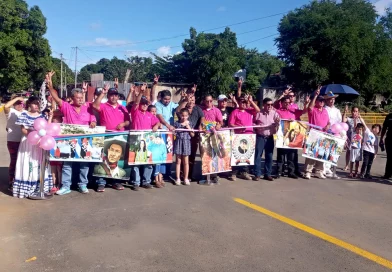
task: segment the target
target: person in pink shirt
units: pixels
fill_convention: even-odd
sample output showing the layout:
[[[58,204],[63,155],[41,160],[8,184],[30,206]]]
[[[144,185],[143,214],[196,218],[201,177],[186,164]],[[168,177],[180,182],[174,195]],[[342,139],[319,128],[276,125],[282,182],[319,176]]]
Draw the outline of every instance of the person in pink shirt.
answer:
[[[129,126],[130,122],[129,114],[127,109],[123,106],[118,103],[119,94],[116,88],[111,88],[107,91],[107,87],[103,89],[103,90],[94,102],[93,105],[94,109],[100,113],[100,119],[101,125],[106,127],[106,130],[123,131]],[[105,103],[100,103],[104,97],[106,93],[108,101]]]
[[[106,130],[124,131],[126,126],[128,129],[130,117],[127,109],[123,105],[118,104],[118,100],[119,96],[117,89],[113,88],[108,89],[106,84],[103,89],[95,100],[93,104],[94,109],[101,115],[99,117],[101,125],[106,127]],[[97,181],[97,192],[105,192],[106,180],[100,177]],[[116,179],[111,179],[111,188],[118,190],[124,190],[124,186]],[[100,103],[106,94],[107,96],[107,103]]]
[[[278,166],[276,178],[278,178],[284,174],[284,168],[283,170],[284,162],[285,158],[287,158],[288,172],[288,177],[295,179],[298,179],[298,176],[302,176],[299,171],[298,160],[298,151],[295,149],[277,148],[277,162]],[[280,101],[281,108],[276,110],[279,115],[281,119],[290,120],[300,120],[300,118],[306,111],[306,103],[304,110],[294,109],[290,108],[290,102],[291,100],[289,96],[284,96]]]
[[[253,128],[251,127],[253,124],[253,119],[254,115],[261,111],[260,109],[254,101],[251,95],[247,95],[240,98],[238,102],[239,107],[233,111],[230,115],[229,120],[229,127],[243,127],[245,126],[249,128],[244,128],[233,130],[237,134],[253,134]],[[232,174],[228,179],[234,181],[236,180],[236,175],[238,171],[238,177],[244,179],[249,180],[253,179],[248,175],[248,167],[239,166],[234,168]],[[248,108],[247,106],[248,102],[253,108]]]
[[[328,111],[324,107],[324,96],[319,96],[321,86],[316,91],[312,100],[308,108],[308,115],[309,123],[316,126],[321,127],[323,131],[327,131],[330,127],[330,123]],[[305,179],[310,179],[313,168],[315,168],[317,177],[324,179],[326,178],[323,172],[323,162],[314,160],[312,159],[306,158],[305,163]]]
[[[299,109],[298,105],[294,102],[296,102],[296,98],[295,93],[294,91],[293,93],[292,86],[287,86],[287,87],[279,98],[275,101],[274,106],[276,109],[280,109],[283,108],[281,101],[283,98],[288,97],[290,101],[288,107],[290,110],[294,111]]]
[[[273,105],[272,99],[266,97],[263,101],[263,109],[259,112],[258,112],[254,118],[255,125],[262,126],[262,128],[255,128],[256,134],[256,142],[255,157],[254,168],[255,176],[252,180],[258,181],[261,176],[261,158],[264,152],[265,154],[264,175],[264,179],[271,181],[274,181],[271,175],[272,169],[274,142],[273,136],[277,131],[278,126],[279,128],[280,117],[278,113],[274,110]]]
[[[141,94],[147,89],[147,84],[143,84],[140,89],[140,92],[137,88],[132,90],[136,99],[131,109],[131,117],[132,121],[131,128],[133,130],[151,130],[155,132],[157,131],[160,125],[158,118],[154,115],[147,111],[149,103],[146,97]],[[132,190],[138,191],[141,184],[140,170],[143,170],[143,176],[142,187],[146,189],[152,189],[151,180],[152,172],[153,168],[152,165],[145,165],[141,166],[134,166],[133,169],[135,180],[133,181]]]
[[[67,124],[88,125],[91,127],[96,127],[96,118],[84,102],[84,94],[82,90],[77,88],[72,90],[71,96],[72,100],[72,104],[64,101],[59,97],[57,91],[53,88],[52,79],[54,72],[47,73],[46,79],[50,94],[58,105],[63,115],[63,123]],[[90,193],[87,188],[88,180],[89,163],[85,162],[71,162],[65,161],[62,170],[62,188],[55,193],[58,195],[62,195],[70,193],[70,187],[72,183],[72,168],[79,166],[79,174],[80,180],[78,183],[80,192],[84,194]]]

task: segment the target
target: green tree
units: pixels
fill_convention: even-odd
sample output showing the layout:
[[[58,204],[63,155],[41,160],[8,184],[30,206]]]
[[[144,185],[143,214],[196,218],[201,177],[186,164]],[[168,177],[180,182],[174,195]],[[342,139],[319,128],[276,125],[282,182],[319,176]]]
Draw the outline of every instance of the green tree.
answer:
[[[366,86],[374,88],[374,84],[369,84],[370,69],[378,55],[379,51],[383,49],[384,43],[378,40],[377,31],[377,15],[371,2],[363,0],[344,0],[340,2],[328,0],[313,1],[309,4],[290,12],[283,17],[278,28],[280,36],[276,39],[280,57],[286,62],[287,66],[285,73],[289,81],[306,88],[314,87],[318,84],[337,83],[350,85],[356,89],[366,93]]]
[[[100,73],[104,73],[104,80],[112,80],[117,77],[120,80],[125,77],[126,71],[131,68],[130,64],[127,61],[113,57],[111,60],[104,58],[100,60],[95,64],[90,64],[83,67],[78,75],[78,81],[91,81],[91,74]]]
[[[51,63],[50,54],[51,53],[48,41],[43,36],[46,32],[46,20],[38,6],[34,6],[29,9],[27,3],[22,0],[2,0],[0,3],[0,85],[1,91],[17,91],[31,87],[38,87],[42,82],[44,75]]]
[[[56,86],[56,89],[59,89],[61,82],[61,60],[57,58],[52,57],[51,62],[51,69],[49,70],[53,70],[57,73],[55,73],[52,79],[54,86]],[[63,61],[63,85],[65,82],[70,83],[74,83],[74,72],[69,68],[67,64]]]
[[[129,69],[131,69],[131,72],[129,81],[132,82],[147,82],[152,80],[153,78],[153,59],[150,57],[146,57],[132,56],[127,59],[128,63]]]

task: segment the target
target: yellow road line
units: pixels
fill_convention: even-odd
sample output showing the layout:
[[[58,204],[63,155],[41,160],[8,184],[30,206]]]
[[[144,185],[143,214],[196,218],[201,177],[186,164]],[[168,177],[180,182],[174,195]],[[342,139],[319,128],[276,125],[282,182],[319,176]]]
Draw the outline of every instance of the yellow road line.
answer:
[[[336,238],[317,230],[300,223],[289,218],[283,216],[261,207],[244,200],[238,198],[234,198],[234,201],[247,207],[269,216],[303,231],[313,235],[324,240],[341,247],[352,252],[377,263],[390,269],[392,269],[392,262],[379,256],[355,246]]]

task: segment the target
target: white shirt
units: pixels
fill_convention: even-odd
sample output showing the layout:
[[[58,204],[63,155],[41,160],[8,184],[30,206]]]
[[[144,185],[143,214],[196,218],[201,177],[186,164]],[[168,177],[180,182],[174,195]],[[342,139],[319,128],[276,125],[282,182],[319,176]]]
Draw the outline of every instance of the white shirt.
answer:
[[[374,154],[378,152],[378,138],[371,132],[369,128],[366,128],[366,130],[364,134],[363,143],[363,150],[367,151]]]
[[[7,115],[6,113],[7,123],[6,127],[7,135],[7,141],[18,142],[20,142],[22,137],[22,132],[21,127],[20,125],[16,125],[15,123],[23,111],[20,112],[16,110],[13,108],[11,108],[9,113]]]
[[[330,124],[332,125],[336,123],[341,123],[342,121],[342,116],[340,110],[334,106],[333,107],[325,106],[326,111],[327,110],[330,120]]]

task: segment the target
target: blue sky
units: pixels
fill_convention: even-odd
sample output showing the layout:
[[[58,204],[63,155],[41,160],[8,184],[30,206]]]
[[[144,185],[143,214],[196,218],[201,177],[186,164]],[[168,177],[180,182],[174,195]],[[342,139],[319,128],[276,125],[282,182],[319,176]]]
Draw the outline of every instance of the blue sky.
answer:
[[[308,0],[249,0],[245,1],[231,0],[199,0],[195,1],[177,0],[168,0],[164,1],[152,0],[137,1],[127,0],[112,0],[108,1],[98,0],[51,0],[27,0],[29,6],[38,5],[47,19],[48,30],[46,35],[55,57],[59,57],[59,53],[63,53],[70,67],[74,69],[74,54],[71,47],[79,46],[77,68],[79,69],[89,63],[94,63],[103,57],[110,58],[114,56],[121,58],[130,55],[148,56],[150,51],[161,55],[174,54],[181,51],[181,42],[188,37],[189,29],[192,25],[199,31],[232,24],[289,11],[308,3]],[[276,16],[230,27],[236,32],[239,44],[245,44],[249,48],[257,48],[261,51],[267,50],[272,54],[276,53],[274,42],[274,36],[263,39],[263,38],[277,33],[276,27],[282,15]],[[378,0],[375,6],[381,14],[385,7],[392,6],[392,0]],[[185,36],[160,41],[146,42],[151,40],[176,36],[185,34]],[[224,27],[209,32],[220,33]]]

